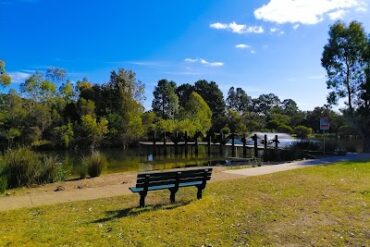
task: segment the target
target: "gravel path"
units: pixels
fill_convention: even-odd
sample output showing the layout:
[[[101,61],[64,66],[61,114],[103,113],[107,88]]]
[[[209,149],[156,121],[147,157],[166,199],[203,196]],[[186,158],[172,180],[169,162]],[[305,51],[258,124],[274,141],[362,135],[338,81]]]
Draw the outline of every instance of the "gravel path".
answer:
[[[98,178],[72,181],[45,185],[34,188],[27,188],[11,191],[9,196],[0,197],[0,211],[12,210],[22,208],[30,208],[45,205],[77,201],[98,199],[130,194],[129,188],[135,184],[136,180],[136,173],[116,173],[102,176]],[[216,167],[213,173],[211,182],[218,181],[242,178],[248,176],[256,176],[311,166],[327,164],[341,161],[362,160],[370,160],[370,154],[349,154],[345,156],[336,156],[315,160],[308,160],[251,168],[230,170],[220,167]]]

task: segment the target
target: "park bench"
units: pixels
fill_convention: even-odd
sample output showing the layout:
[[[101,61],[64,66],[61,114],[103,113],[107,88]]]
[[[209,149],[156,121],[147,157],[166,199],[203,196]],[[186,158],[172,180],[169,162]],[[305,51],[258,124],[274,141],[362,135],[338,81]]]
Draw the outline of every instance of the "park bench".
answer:
[[[166,190],[167,188],[170,192],[170,202],[174,204],[176,194],[179,188],[184,187],[189,187],[193,186],[197,187],[197,199],[202,199],[202,191],[205,189],[207,181],[211,179],[212,169],[208,167],[206,168],[188,169],[176,170],[172,170],[161,172],[149,172],[139,173],[137,176],[137,180],[136,187],[130,187],[130,190],[134,193],[138,193],[140,196],[140,207],[145,207],[145,198],[148,191]]]

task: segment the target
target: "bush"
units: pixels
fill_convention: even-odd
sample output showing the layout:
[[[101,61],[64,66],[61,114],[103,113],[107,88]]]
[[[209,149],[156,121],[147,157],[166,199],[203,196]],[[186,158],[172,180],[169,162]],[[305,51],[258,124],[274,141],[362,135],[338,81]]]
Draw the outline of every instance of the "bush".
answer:
[[[70,173],[69,169],[64,169],[63,165],[54,157],[50,156],[42,156],[41,159],[42,170],[37,182],[40,184],[47,183],[51,183],[60,181],[64,181],[66,178]]]
[[[310,135],[312,134],[312,129],[305,126],[300,125],[294,128],[294,133],[298,136],[296,137],[302,138],[306,138]]]
[[[9,188],[13,188],[23,186],[28,186],[36,183],[39,176],[41,172],[39,157],[36,153],[27,148],[23,147],[12,150],[9,150],[5,153],[3,158],[4,166],[3,174],[7,179],[7,183]]]
[[[8,187],[6,178],[0,176],[0,194],[4,193]]]
[[[41,184],[55,182],[64,180],[69,173],[69,171],[63,168],[62,164],[61,164],[53,157],[42,156],[36,153],[25,147],[21,147],[13,150],[9,150],[4,154],[2,162],[3,162],[3,168],[2,177],[6,180],[8,188],[14,188],[22,186],[28,186],[34,184]]]
[[[83,159],[82,163],[76,168],[78,169],[76,169],[79,175],[80,180],[81,179],[85,179],[87,175],[87,166],[85,160]]]
[[[293,130],[290,126],[286,125],[282,124],[284,125],[279,125],[277,129],[278,131],[278,132],[282,133],[286,133],[290,134],[293,133]]]
[[[103,169],[106,165],[106,159],[98,152],[93,152],[90,156],[86,157],[83,158],[83,166],[87,167],[87,173],[88,173],[90,177],[96,177],[100,176]]]

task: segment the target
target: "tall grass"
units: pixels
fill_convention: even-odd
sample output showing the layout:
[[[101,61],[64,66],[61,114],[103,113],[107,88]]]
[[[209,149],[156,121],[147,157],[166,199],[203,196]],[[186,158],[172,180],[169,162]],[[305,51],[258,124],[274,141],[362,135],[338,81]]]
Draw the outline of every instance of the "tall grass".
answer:
[[[57,161],[54,157],[49,157],[41,155],[33,151],[26,147],[22,147],[6,151],[1,160],[2,168],[1,175],[2,179],[6,181],[6,188],[14,188],[24,186],[29,186],[35,184],[39,184],[50,183],[63,180],[67,177],[69,172],[63,168],[62,164]]]
[[[107,163],[105,157],[98,152],[94,151],[90,156],[84,157],[82,161],[83,167],[86,167],[88,173],[90,177],[96,177],[100,176],[104,168],[106,167]],[[81,176],[81,171],[80,173],[80,178]]]

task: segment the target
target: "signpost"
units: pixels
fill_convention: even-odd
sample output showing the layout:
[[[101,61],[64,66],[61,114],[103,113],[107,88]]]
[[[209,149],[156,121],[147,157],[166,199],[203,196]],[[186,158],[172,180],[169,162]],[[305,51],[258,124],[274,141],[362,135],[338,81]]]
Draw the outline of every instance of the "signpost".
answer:
[[[325,131],[326,131],[330,129],[330,123],[328,118],[326,117],[321,117],[320,120],[320,130],[324,131],[323,132],[324,138],[324,153],[325,155],[326,144],[325,135]]]

